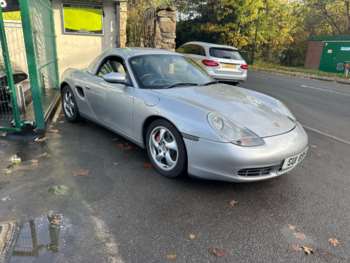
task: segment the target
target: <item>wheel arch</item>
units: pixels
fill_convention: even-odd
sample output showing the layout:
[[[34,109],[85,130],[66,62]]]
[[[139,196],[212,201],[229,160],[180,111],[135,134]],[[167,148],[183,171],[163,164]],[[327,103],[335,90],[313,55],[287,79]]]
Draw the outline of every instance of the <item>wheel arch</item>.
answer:
[[[69,86],[70,88],[70,84],[66,81],[63,81],[60,85],[60,91],[62,91],[62,90],[65,86]]]
[[[180,134],[183,139],[183,137],[182,132],[180,130],[172,121],[162,116],[158,115],[153,115],[148,117],[147,117],[143,124],[142,129],[142,140],[145,147],[146,147],[146,139],[147,129],[151,123],[155,121],[156,120],[160,120],[158,119],[164,120],[172,124],[177,130]],[[186,146],[185,147],[186,149]]]

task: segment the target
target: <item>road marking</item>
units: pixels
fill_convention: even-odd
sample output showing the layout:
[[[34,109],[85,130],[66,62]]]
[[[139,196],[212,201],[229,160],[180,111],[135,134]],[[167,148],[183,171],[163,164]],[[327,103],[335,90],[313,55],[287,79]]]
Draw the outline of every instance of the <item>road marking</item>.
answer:
[[[108,258],[107,257],[107,262],[112,263],[124,263],[119,253],[119,246],[107,225],[103,220],[94,215],[96,213],[92,207],[84,200],[82,202],[87,209],[90,213],[90,219],[93,221],[94,225],[95,232],[97,237],[105,247],[106,251],[105,251]]]
[[[319,134],[332,139],[341,143],[345,144],[350,145],[350,141],[343,139],[327,133],[325,132],[320,131],[320,130],[310,127],[306,125],[301,125],[305,128]]]
[[[300,85],[301,88],[305,88],[317,90],[326,92],[331,93],[332,93],[344,96],[349,96],[350,98],[350,93],[346,93],[333,90],[329,89],[327,89],[316,87],[305,85]]]

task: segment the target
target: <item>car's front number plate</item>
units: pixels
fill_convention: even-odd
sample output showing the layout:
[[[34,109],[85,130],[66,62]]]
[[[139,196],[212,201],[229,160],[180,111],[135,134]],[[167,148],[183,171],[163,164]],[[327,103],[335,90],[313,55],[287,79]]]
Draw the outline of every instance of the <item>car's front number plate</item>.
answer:
[[[285,160],[282,167],[282,170],[285,170],[290,169],[294,167],[304,160],[305,156],[306,156],[308,148],[306,150],[299,154],[288,158],[286,159]]]

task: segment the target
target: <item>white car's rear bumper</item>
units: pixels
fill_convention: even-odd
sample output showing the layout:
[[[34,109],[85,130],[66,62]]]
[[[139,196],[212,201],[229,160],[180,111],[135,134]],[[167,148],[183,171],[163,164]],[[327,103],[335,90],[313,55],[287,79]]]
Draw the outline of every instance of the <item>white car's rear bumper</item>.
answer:
[[[237,82],[245,82],[247,79],[247,71],[246,71],[242,73],[231,72],[233,73],[220,73],[208,72],[211,77],[215,79],[220,81]]]

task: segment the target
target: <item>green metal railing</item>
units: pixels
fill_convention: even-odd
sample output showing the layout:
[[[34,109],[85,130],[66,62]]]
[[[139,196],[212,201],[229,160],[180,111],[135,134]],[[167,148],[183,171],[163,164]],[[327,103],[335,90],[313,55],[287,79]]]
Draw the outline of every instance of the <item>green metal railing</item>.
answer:
[[[2,10],[0,7],[0,38],[2,58],[0,57],[0,75],[0,130],[13,131],[20,131],[26,122],[22,108],[19,104],[23,96],[23,92],[19,92],[13,77],[13,65],[20,64],[23,72],[28,73],[30,84],[30,96],[34,115],[33,119],[36,130],[45,130],[44,109],[53,90],[58,90],[59,82],[58,64],[57,60],[55,31],[52,6],[50,0],[19,0],[21,19],[21,25],[17,23],[17,30],[9,29],[9,24],[4,22]]]
[[[13,71],[12,66],[10,61],[8,45],[7,44],[7,40],[4,23],[2,11],[0,7],[0,39],[1,47],[3,62],[3,69],[6,76],[2,77],[0,83],[0,98],[1,102],[0,115],[0,130],[6,129],[8,131],[19,131],[23,124],[20,118],[20,114],[17,102],[17,96],[16,89],[13,77]]]
[[[56,41],[53,16],[53,13],[50,0],[20,0],[20,5],[24,38],[25,42],[30,80],[33,104],[36,124],[36,128],[41,130],[45,129],[43,102],[45,93],[48,89],[54,89],[59,87],[59,77],[57,61]]]

